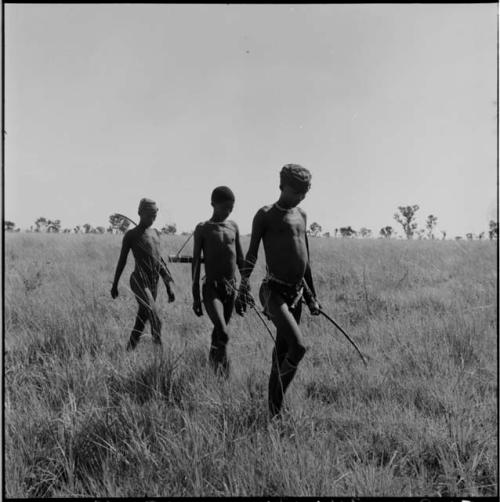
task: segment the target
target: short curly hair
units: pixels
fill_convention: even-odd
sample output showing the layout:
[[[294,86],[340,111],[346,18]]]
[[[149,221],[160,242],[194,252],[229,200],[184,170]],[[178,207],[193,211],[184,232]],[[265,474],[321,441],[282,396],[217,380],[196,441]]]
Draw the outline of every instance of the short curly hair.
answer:
[[[307,192],[311,186],[311,180],[312,176],[309,170],[300,165],[296,164],[287,164],[283,166],[280,172],[280,185],[288,185],[293,187],[293,188]]]

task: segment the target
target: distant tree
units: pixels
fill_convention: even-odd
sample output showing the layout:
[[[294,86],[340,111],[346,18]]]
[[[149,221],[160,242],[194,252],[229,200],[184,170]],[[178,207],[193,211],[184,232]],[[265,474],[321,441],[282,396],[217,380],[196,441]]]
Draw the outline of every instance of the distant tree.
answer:
[[[4,221],[4,231],[10,232],[14,231],[15,225],[15,223],[10,221]]]
[[[100,234],[104,234],[106,230],[105,227],[101,226],[99,226],[95,228],[96,232],[96,233]]]
[[[322,229],[321,225],[320,225],[316,222],[314,222],[310,225],[308,234],[313,237],[317,237],[320,236]]]
[[[338,228],[335,228],[334,235],[336,239],[338,235],[338,230],[339,232]]]
[[[35,232],[44,232],[47,230],[48,222],[46,218],[44,217],[39,217],[35,222]]]
[[[469,240],[473,240],[473,233],[466,233],[466,239]]]
[[[340,233],[343,238],[347,238],[352,237],[357,235],[357,232],[350,226],[346,227],[342,227],[339,229]]]
[[[52,221],[53,220],[48,220],[47,223],[47,232],[55,233],[59,233],[61,226],[61,222],[60,220],[56,220]]]
[[[361,234],[362,238],[368,238],[372,236],[372,231],[369,229],[365,227],[361,227],[363,228],[360,228],[359,233]]]
[[[401,224],[406,235],[407,239],[411,239],[413,236],[417,227],[417,223],[414,221],[416,213],[420,207],[417,205],[413,205],[411,206],[399,206],[398,209],[400,213],[395,213],[394,218],[397,222]]]
[[[63,231],[64,234],[71,233],[71,229],[67,228],[66,227]]]
[[[83,226],[84,232],[86,234],[91,233],[92,227],[89,223],[85,223]]]
[[[78,224],[75,228],[74,226],[74,233],[76,234],[81,233],[81,228]]]
[[[112,229],[122,233],[126,232],[130,224],[130,222],[126,219],[120,215],[115,213],[109,216],[109,222]]]
[[[446,238],[447,232],[445,231],[441,231],[442,236],[442,240],[445,240]]]
[[[161,232],[167,235],[175,235],[177,231],[177,228],[175,223],[171,224],[166,224],[161,230]]]
[[[490,220],[489,225],[489,236],[490,240],[494,239],[498,239],[498,222],[494,221],[495,220]]]
[[[330,238],[331,234],[330,236],[330,232],[325,232],[323,235],[323,237],[328,238]]]
[[[455,238],[453,239],[457,240],[455,241],[462,240],[462,236],[455,236]]]
[[[478,234],[478,239],[480,240],[484,239],[485,233],[484,231]]]
[[[437,223],[437,217],[431,214],[432,215],[428,215],[426,222],[427,236],[430,239],[435,239],[434,232],[433,233],[435,227]]]
[[[416,230],[415,234],[419,240],[422,240],[424,238],[425,230],[423,229],[420,229]]]
[[[192,232],[188,232],[184,231],[181,233],[181,236],[188,236],[192,234]]]
[[[379,232],[380,236],[384,238],[391,238],[392,234],[393,236],[394,231],[393,227],[389,226],[384,226],[386,227],[381,228]]]

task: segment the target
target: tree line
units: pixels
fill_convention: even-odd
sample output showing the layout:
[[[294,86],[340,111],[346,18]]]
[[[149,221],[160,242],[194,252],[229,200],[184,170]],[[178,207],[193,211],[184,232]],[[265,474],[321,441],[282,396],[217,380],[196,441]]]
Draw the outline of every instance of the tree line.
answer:
[[[107,233],[118,234],[126,232],[130,225],[129,221],[119,214],[115,213],[109,216],[109,223],[107,227],[100,226],[94,227],[88,223],[71,228],[62,228],[60,219],[51,220],[40,216],[26,232],[50,233],[103,234]],[[416,220],[416,214],[419,209],[419,205],[410,205],[406,206],[398,206],[398,212],[394,213],[393,218],[402,227],[403,235],[408,239],[436,239],[437,216],[431,214],[426,217],[425,228],[419,229]],[[312,222],[307,230],[308,235],[312,237],[369,238],[374,238],[372,230],[362,226],[358,231],[349,226],[335,228],[333,236],[328,232],[323,232],[322,226],[316,222]],[[388,225],[379,229],[377,237],[389,239],[398,236],[393,226]],[[498,221],[489,220],[488,239],[498,239]],[[175,235],[177,231],[176,223],[167,223],[161,228],[161,232],[166,235]],[[10,221],[4,221],[4,232],[21,232],[20,228],[16,228],[15,222]],[[485,230],[477,235],[470,233],[465,234],[466,240],[484,239],[486,235]],[[447,231],[440,231],[440,238],[444,240],[447,236]],[[181,235],[188,235],[192,232],[182,232]],[[455,239],[462,239],[462,236],[456,236]]]
[[[434,214],[429,214],[425,222],[425,228],[419,228],[416,219],[416,213],[421,208],[416,204],[409,206],[398,206],[398,212],[394,213],[394,219],[401,225],[404,236],[408,239],[418,238],[419,239],[436,239],[436,229],[438,218]],[[350,225],[345,227],[340,227],[335,229],[334,237],[350,238],[354,237],[369,238],[373,237],[373,233],[371,229],[362,226],[357,232]],[[313,221],[306,232],[312,237],[331,237],[330,232],[322,233],[323,229],[319,223]],[[387,225],[379,230],[378,237],[389,239],[396,236],[396,232],[393,226]],[[489,223],[488,236],[491,239],[498,239],[498,222],[491,219]],[[472,240],[476,238],[480,240],[485,238],[486,232],[482,232],[476,235],[469,231],[465,236],[467,240]],[[445,230],[441,230],[441,239],[445,240],[447,234]],[[455,239],[462,239],[462,236],[456,236]]]
[[[100,226],[95,227],[88,223],[82,225],[78,225],[72,228],[62,228],[61,220],[57,219],[53,220],[43,217],[39,217],[30,228],[25,230],[26,232],[45,233],[57,233],[94,234],[117,233],[123,233],[130,227],[130,222],[120,215],[115,213],[109,216],[109,223],[108,227]],[[173,235],[177,233],[177,228],[175,223],[164,225],[161,231],[168,235]],[[4,221],[4,230],[8,232],[19,232],[22,230],[16,227],[15,223],[11,221]]]
[[[419,229],[416,220],[416,214],[419,209],[419,205],[410,205],[406,206],[398,206],[398,212],[394,213],[393,217],[395,221],[401,225],[404,236],[408,239],[418,238],[419,239],[436,239],[436,229],[438,217],[432,214],[427,216],[424,228]],[[373,234],[372,230],[363,226],[357,231],[350,226],[343,227],[335,228],[334,237],[349,238],[357,237],[366,238],[372,238]],[[322,226],[314,221],[309,227],[307,231],[309,236],[316,237],[331,237],[330,232],[322,233]],[[388,225],[381,228],[378,233],[378,237],[390,239],[396,236],[396,231],[392,226]],[[490,219],[489,226],[488,235],[490,239],[498,239],[498,222]],[[476,235],[467,232],[465,236],[468,241],[476,238],[480,240],[485,238],[486,232],[484,231]],[[446,239],[447,231],[440,231],[441,239]],[[456,236],[455,239],[462,239],[462,236]]]

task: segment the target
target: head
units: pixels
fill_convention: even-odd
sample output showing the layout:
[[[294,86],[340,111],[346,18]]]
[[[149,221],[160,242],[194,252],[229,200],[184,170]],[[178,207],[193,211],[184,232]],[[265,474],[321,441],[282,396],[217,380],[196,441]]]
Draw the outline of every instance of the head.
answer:
[[[156,204],[153,200],[147,198],[143,198],[140,202],[138,210],[138,214],[140,217],[140,224],[146,227],[150,227],[156,219],[158,208]]]
[[[281,194],[280,201],[291,207],[295,207],[304,199],[311,186],[311,173],[305,168],[297,164],[287,164],[280,170],[280,186]]]
[[[214,189],[211,196],[211,204],[214,209],[214,215],[223,220],[227,218],[232,211],[234,206],[235,198],[234,194],[229,187],[223,186],[219,186]]]

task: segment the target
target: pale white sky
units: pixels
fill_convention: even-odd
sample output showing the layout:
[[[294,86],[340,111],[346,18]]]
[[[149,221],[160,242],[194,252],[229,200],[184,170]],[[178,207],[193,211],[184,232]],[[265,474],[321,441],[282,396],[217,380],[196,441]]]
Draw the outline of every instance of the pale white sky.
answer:
[[[256,209],[278,199],[279,169],[286,163],[301,163],[313,172],[312,189],[301,205],[308,213],[309,222],[318,221],[326,232],[341,226],[368,227],[376,233],[386,224],[401,229],[392,216],[399,205],[420,204],[420,225],[430,213],[438,216],[438,227],[450,236],[487,230],[489,219],[496,219],[497,4],[385,5],[158,5],[124,4],[38,5],[6,4],[5,15],[5,218],[26,229],[40,216],[62,220],[62,227],[89,224],[107,226],[110,213],[121,212],[135,219],[140,198],[152,197],[160,206],[156,227],[175,221],[180,232],[211,216],[210,193],[216,185],[229,185],[237,195],[233,217],[244,234],[249,232]]]

